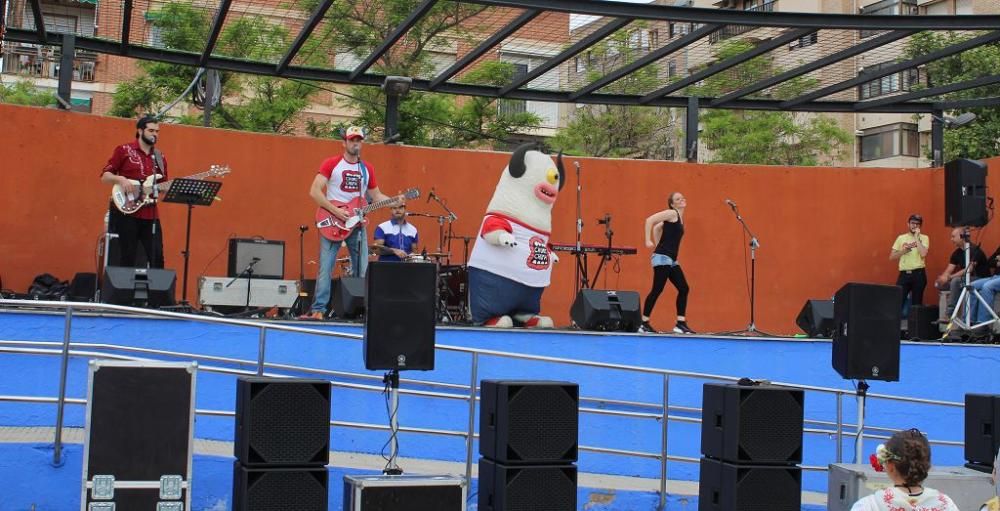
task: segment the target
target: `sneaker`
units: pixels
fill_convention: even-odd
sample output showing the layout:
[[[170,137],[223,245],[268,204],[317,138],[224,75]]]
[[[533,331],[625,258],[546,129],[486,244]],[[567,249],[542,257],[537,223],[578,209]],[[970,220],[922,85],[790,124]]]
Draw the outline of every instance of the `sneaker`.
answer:
[[[312,311],[301,315],[296,318],[302,320],[312,320],[321,321],[325,319],[323,313],[319,311]]]
[[[639,333],[648,333],[655,334],[659,332],[654,328],[652,326],[649,321],[643,321],[640,326],[638,330]]]
[[[695,334],[696,332],[691,329],[687,326],[686,322],[678,321],[672,331],[678,334]]]

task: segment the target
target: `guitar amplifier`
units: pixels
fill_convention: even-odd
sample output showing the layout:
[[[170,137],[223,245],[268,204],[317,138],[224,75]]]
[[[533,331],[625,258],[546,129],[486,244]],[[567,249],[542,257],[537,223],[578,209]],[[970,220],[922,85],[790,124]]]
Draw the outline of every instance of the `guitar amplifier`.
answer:
[[[276,279],[283,279],[284,272],[285,242],[278,240],[269,240],[254,238],[230,238],[229,243],[229,254],[227,274],[230,278],[239,276],[256,257],[258,260],[253,269],[253,278]]]
[[[236,279],[220,277],[200,277],[199,282],[199,303],[204,306],[235,306],[242,307],[247,305],[247,289],[248,279],[244,278]],[[299,294],[299,282],[294,280],[254,279],[250,280],[249,307],[269,307],[288,308],[292,307]]]

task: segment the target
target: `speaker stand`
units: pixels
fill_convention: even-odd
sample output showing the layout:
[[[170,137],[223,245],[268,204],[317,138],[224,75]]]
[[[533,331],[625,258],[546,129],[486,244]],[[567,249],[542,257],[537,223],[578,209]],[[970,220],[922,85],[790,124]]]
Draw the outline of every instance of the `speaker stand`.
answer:
[[[389,394],[389,418],[391,435],[389,441],[390,453],[387,464],[382,472],[387,475],[399,475],[403,474],[403,470],[397,465],[398,451],[398,433],[399,429],[398,420],[399,390],[399,372],[396,368],[386,373],[383,379]]]
[[[863,464],[863,433],[867,392],[870,386],[863,380],[859,380],[856,389],[856,393],[858,405],[858,414],[857,429],[855,445],[855,459],[854,463],[859,464]]]
[[[947,336],[955,326],[970,332],[1000,322],[1000,318],[994,310],[992,305],[985,300],[979,291],[972,286],[970,272],[966,270],[964,276],[964,285],[951,315],[944,335]],[[972,316],[972,307],[974,300],[978,300],[979,304],[989,312],[992,318],[977,324]],[[961,237],[964,241],[963,249],[966,269],[970,268],[970,254],[971,250],[970,235],[968,228],[964,228]],[[959,312],[964,309],[964,319],[958,318]]]

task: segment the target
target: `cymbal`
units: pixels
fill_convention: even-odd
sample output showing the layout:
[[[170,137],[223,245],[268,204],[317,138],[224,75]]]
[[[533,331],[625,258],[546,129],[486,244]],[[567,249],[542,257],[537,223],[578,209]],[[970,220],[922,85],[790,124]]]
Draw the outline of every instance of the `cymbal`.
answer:
[[[419,254],[427,257],[440,258],[446,258],[450,257],[450,253],[433,253],[429,252],[425,254]]]

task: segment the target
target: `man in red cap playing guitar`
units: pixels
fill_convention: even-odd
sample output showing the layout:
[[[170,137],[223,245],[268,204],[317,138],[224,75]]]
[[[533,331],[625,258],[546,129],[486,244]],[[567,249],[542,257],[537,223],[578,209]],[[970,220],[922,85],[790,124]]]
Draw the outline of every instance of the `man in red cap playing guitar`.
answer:
[[[341,244],[346,243],[349,253],[353,276],[364,277],[367,266],[368,252],[366,230],[363,223],[351,223],[353,213],[349,208],[337,206],[355,201],[364,206],[365,195],[377,202],[394,201],[379,190],[374,167],[360,158],[361,149],[365,134],[362,128],[352,125],[344,132],[344,152],[342,156],[330,157],[323,162],[311,185],[309,195],[321,209],[317,216],[317,226],[320,231],[320,260],[315,289],[315,296],[310,311],[300,319],[323,319],[330,299],[331,289],[331,273]],[[350,233],[340,239],[330,239],[324,231],[331,227],[337,231]]]

